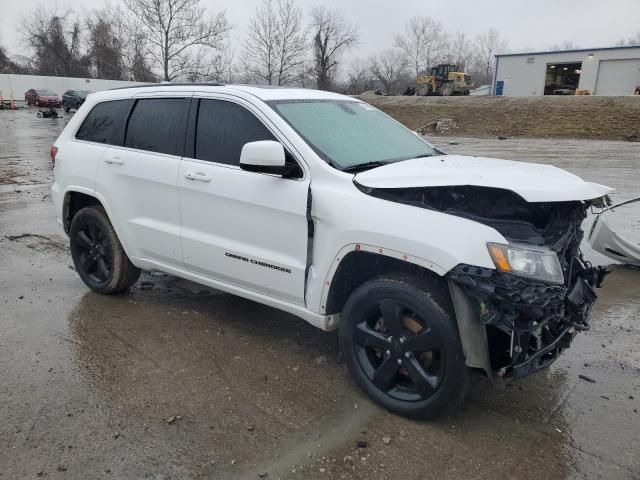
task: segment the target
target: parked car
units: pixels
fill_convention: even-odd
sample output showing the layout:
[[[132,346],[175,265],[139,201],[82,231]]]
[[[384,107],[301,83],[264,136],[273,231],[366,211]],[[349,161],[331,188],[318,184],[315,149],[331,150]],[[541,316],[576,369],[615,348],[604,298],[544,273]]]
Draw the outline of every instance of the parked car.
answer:
[[[87,90],[67,90],[62,97],[62,105],[65,111],[65,112],[69,112],[72,108],[76,110],[83,104],[88,94],[92,93]]]
[[[553,166],[446,154],[364,101],[337,94],[303,89],[273,89],[244,86],[202,86],[166,84],[93,93],[79,113],[72,118],[51,149],[55,178],[51,191],[57,219],[70,238],[71,253],[78,274],[89,288],[105,295],[131,288],[143,270],[161,271],[290,312],[324,330],[338,329],[345,361],[357,384],[375,401],[394,412],[411,417],[433,418],[452,410],[463,400],[472,372],[480,372],[497,384],[526,376],[549,366],[571,343],[577,332],[589,329],[589,314],[606,271],[587,263],[580,254],[581,224],[589,207],[604,205],[611,188],[586,181]]]
[[[25,101],[28,105],[43,106],[49,106],[57,108],[61,107],[61,100],[59,96],[50,90],[46,89],[29,89],[25,94]]]

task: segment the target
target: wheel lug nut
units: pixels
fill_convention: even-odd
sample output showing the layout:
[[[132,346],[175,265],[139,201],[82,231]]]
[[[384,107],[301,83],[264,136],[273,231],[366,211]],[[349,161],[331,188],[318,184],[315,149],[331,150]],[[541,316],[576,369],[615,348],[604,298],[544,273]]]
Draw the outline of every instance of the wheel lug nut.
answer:
[[[388,337],[387,338],[387,342],[390,343],[391,343],[393,339],[394,338],[390,336]]]
[[[405,356],[406,358],[410,358],[411,354],[411,352],[405,352]]]
[[[401,359],[397,359],[397,364],[400,364],[398,365],[402,364],[402,360]]]
[[[401,337],[399,341],[401,342],[399,343],[403,343],[407,340],[406,339],[405,337]]]
[[[390,356],[390,352],[391,354],[390,350],[387,350],[385,353],[386,356]]]

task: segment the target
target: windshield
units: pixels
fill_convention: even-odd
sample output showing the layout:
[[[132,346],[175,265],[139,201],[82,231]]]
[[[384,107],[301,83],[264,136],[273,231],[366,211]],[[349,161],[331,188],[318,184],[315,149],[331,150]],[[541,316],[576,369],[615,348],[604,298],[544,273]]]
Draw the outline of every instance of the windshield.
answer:
[[[365,103],[348,100],[280,100],[268,102],[271,107],[292,126],[316,152],[319,156],[333,166],[343,170],[366,164],[373,166],[415,158],[440,154],[436,150],[409,130],[375,108]]]
[[[37,90],[36,93],[41,96],[55,96],[56,94],[50,90]]]
[[[84,98],[91,92],[84,90],[76,90],[75,93],[79,98]]]

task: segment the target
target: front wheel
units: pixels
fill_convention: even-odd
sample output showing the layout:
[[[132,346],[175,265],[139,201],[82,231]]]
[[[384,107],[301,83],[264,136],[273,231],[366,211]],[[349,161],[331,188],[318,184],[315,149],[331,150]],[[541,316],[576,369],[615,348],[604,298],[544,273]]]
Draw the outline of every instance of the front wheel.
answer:
[[[466,366],[455,321],[452,314],[448,313],[444,304],[446,300],[440,289],[421,278],[398,274],[381,276],[367,282],[354,291],[345,304],[340,325],[340,336],[343,353],[347,366],[359,386],[375,401],[391,411],[407,417],[427,419],[442,416],[453,410],[463,399],[469,384],[470,369]]]
[[[84,283],[95,292],[105,294],[116,293],[127,289],[135,283],[140,275],[140,270],[131,263],[124,250],[103,208],[98,206],[82,208],[73,218],[70,229],[70,241],[72,257],[77,271]]]

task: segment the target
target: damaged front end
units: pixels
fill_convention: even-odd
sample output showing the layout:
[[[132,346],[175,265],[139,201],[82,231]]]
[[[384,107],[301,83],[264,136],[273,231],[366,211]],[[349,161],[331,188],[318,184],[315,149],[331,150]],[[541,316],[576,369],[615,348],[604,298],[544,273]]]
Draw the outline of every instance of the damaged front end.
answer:
[[[555,280],[511,271],[506,264],[502,270],[496,261],[496,269],[481,268],[473,265],[459,265],[447,273],[467,364],[484,370],[493,379],[513,379],[523,377],[549,366],[571,342],[577,332],[589,329],[589,315],[596,296],[595,289],[600,287],[607,272],[603,267],[595,267],[585,260],[580,250],[583,233],[581,225],[590,206],[602,206],[604,198],[586,201],[531,203],[510,190],[473,186],[453,186],[449,187],[425,187],[401,189],[368,189],[367,193],[376,197],[467,218],[492,227],[509,241],[509,246],[520,246],[525,251],[556,253],[558,262],[552,257],[557,270]]]

